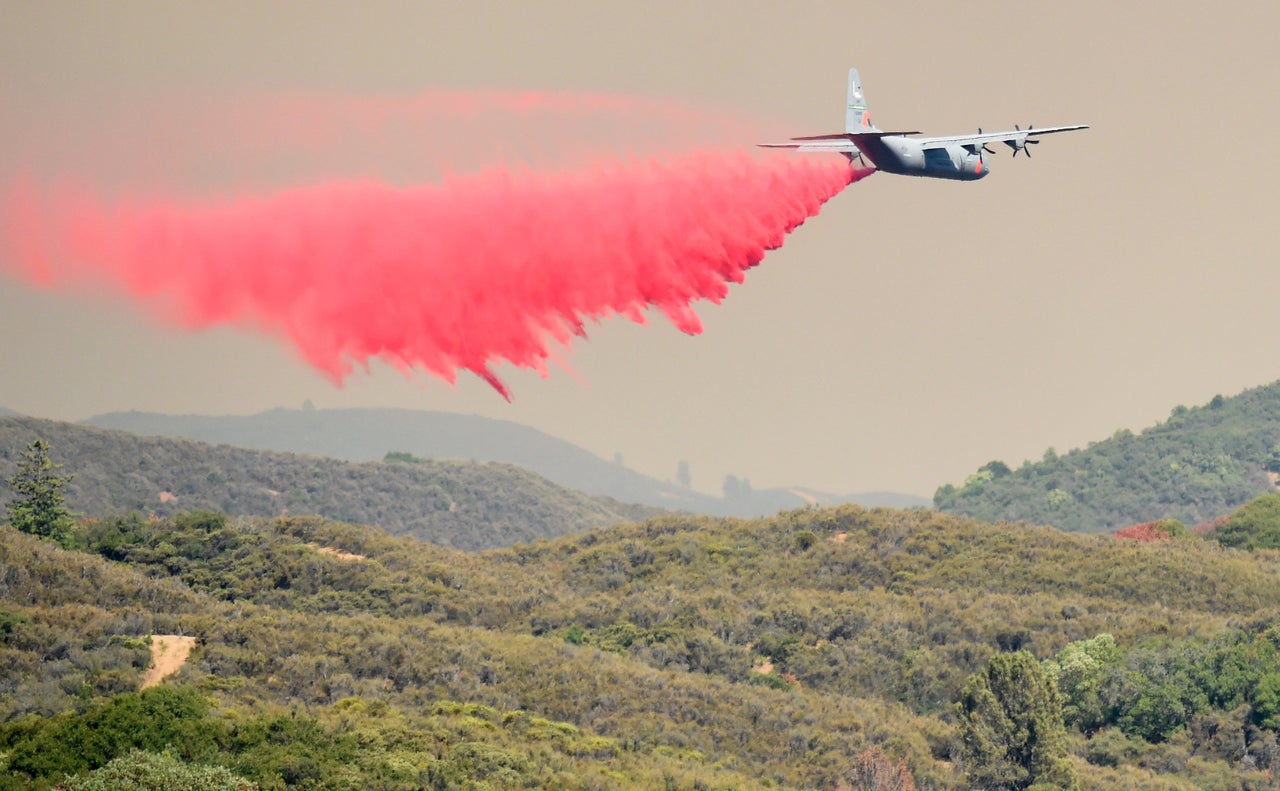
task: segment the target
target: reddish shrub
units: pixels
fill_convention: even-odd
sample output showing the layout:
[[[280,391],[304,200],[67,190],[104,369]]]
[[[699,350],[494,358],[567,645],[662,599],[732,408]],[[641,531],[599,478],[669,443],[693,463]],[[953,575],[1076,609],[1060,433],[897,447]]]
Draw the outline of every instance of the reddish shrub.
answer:
[[[1112,535],[1117,538],[1128,539],[1145,543],[1154,541],[1167,540],[1171,538],[1170,533],[1160,528],[1158,521],[1137,524],[1118,530]]]
[[[1224,526],[1230,518],[1230,514],[1220,516],[1208,522],[1197,525],[1191,528],[1193,532],[1199,535],[1206,535]]]

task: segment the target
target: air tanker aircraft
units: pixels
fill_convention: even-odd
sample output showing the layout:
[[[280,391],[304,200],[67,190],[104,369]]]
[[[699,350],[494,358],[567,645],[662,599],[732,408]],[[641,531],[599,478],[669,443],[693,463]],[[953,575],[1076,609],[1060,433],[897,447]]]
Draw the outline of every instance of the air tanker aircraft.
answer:
[[[926,138],[909,138],[919,132],[885,132],[872,125],[857,69],[851,69],[849,74],[846,125],[846,133],[794,138],[792,142],[760,144],[764,147],[841,153],[853,160],[857,159],[887,173],[954,180],[976,180],[988,175],[986,154],[996,153],[986,145],[991,142],[1003,142],[1011,148],[1014,158],[1020,150],[1031,156],[1027,146],[1041,142],[1033,138],[1039,135],[1085,129],[1085,124],[1022,130],[1017,126],[1011,131],[984,133],[979,129],[977,134]]]

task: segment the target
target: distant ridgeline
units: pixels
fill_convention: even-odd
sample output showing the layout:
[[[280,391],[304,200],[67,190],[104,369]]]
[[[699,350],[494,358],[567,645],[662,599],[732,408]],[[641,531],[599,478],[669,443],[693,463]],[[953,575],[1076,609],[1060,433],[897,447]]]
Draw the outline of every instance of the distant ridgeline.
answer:
[[[916,507],[928,505],[926,498],[891,492],[840,494],[819,492],[808,488],[753,488],[748,480],[729,475],[724,479],[723,497],[713,497],[683,485],[649,477],[627,467],[618,460],[608,461],[572,443],[511,421],[435,411],[396,409],[275,409],[248,416],[169,415],[140,412],[107,413],[84,421],[90,425],[148,435],[172,436],[238,447],[311,454],[352,461],[372,461],[396,452],[424,459],[455,459],[516,464],[559,485],[582,492],[667,510],[744,517],[761,516],[813,504],[831,505],[853,501],[864,506]]]
[[[1220,394],[1203,407],[1175,407],[1169,419],[1138,434],[1119,429],[1111,438],[1059,456],[1050,448],[1039,463],[1026,463],[1016,471],[999,461],[988,463],[968,478],[962,486],[946,485],[936,491],[934,501],[938,510],[975,517],[986,521],[1019,520],[1085,532],[1102,532],[1169,517],[1192,527],[1224,515],[1258,496],[1275,491],[1280,472],[1280,381],[1226,399]]]
[[[23,449],[37,437],[49,443],[51,459],[74,477],[66,490],[67,506],[86,517],[99,518],[130,512],[163,517],[197,509],[209,509],[235,516],[277,516],[287,514],[309,514],[379,526],[396,535],[406,535],[456,549],[477,550],[579,532],[615,523],[638,520],[661,512],[657,509],[627,504],[565,488],[511,464],[417,460],[413,463],[352,462],[292,453],[251,450],[164,437],[144,437],[129,433],[24,417],[0,417],[0,504],[12,495],[5,480],[14,474]]]

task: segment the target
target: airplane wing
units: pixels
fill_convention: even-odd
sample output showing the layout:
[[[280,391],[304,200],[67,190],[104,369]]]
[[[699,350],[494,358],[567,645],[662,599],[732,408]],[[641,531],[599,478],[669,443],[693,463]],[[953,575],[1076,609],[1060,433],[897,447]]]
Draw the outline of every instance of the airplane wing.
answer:
[[[922,149],[936,149],[956,145],[975,151],[993,142],[1002,142],[1012,149],[1015,157],[1020,150],[1030,156],[1030,151],[1027,146],[1040,143],[1035,137],[1047,134],[1086,129],[1087,125],[1069,125],[1053,127],[1020,129],[1016,125],[1014,130],[985,133],[980,130],[977,134],[919,138],[912,138],[912,142]],[[858,143],[869,138],[902,137],[919,134],[919,132],[885,132],[877,130],[873,131],[794,138],[787,143],[762,143],[759,147],[792,149],[803,152],[864,153]]]
[[[922,138],[916,140],[925,148],[935,148],[953,144],[964,146],[978,146],[992,142],[1004,142],[1016,151],[1022,149],[1027,142],[1035,143],[1039,142],[1029,139],[1040,135],[1084,129],[1088,129],[1088,125],[1070,125],[1036,129],[1031,127],[1025,130],[1019,129],[986,133],[981,132],[977,134]]]
[[[1029,139],[1040,135],[1086,129],[1088,125],[1069,125],[1053,127],[1020,129],[963,135],[915,138],[915,142],[926,148],[937,148],[952,144],[964,146],[976,146],[994,142],[1004,142],[1016,150],[1022,149]],[[801,151],[822,151],[841,152],[857,150],[856,142],[857,138],[910,136],[921,134],[915,131],[889,132],[874,131],[793,138],[790,142],[757,144],[759,147],[795,149]],[[1039,141],[1029,140],[1033,144]]]

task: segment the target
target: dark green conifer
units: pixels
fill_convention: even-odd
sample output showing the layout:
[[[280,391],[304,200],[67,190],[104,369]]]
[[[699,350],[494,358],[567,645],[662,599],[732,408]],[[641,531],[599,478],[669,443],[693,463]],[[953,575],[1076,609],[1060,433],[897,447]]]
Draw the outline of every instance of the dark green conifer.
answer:
[[[1079,783],[1068,755],[1061,700],[1055,685],[1029,651],[995,654],[985,670],[971,676],[964,686],[957,707],[962,754],[970,787],[992,789],[1078,789]]]
[[[64,544],[75,521],[63,502],[62,490],[75,476],[58,474],[62,465],[51,462],[48,443],[39,438],[29,444],[18,466],[17,474],[6,480],[17,497],[6,505],[10,522],[18,530]]]

